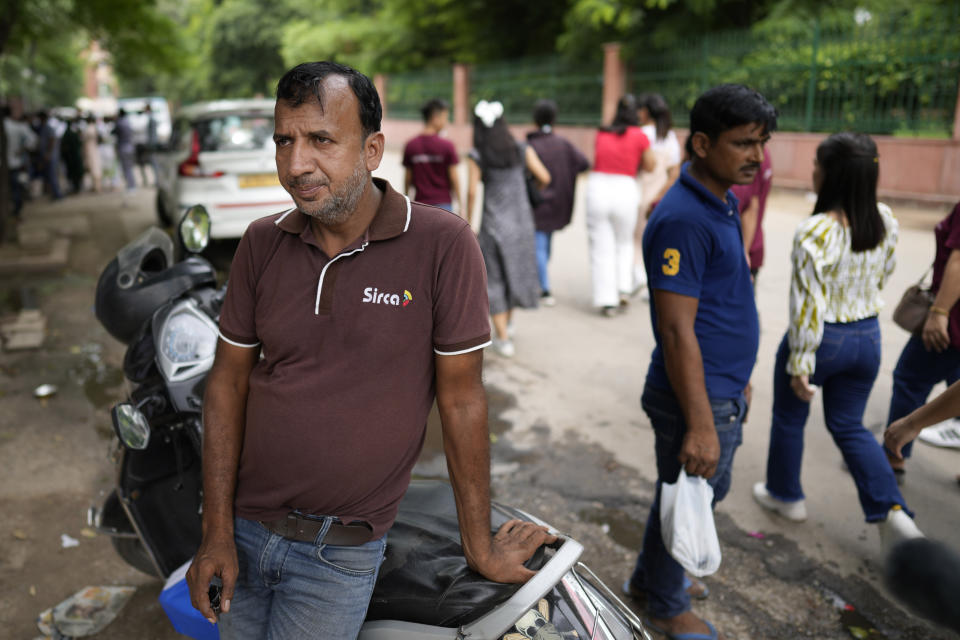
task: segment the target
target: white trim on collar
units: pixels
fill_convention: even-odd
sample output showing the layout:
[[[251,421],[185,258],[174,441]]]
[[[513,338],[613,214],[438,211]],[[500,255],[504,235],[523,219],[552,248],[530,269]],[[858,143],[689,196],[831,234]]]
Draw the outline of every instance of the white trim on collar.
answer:
[[[296,207],[290,209],[284,213],[275,221],[275,225],[279,226],[280,223],[290,214],[296,210]]]
[[[406,222],[404,227],[403,232],[407,231],[409,227],[411,219],[411,202],[409,197],[404,194],[404,197],[406,201]]]

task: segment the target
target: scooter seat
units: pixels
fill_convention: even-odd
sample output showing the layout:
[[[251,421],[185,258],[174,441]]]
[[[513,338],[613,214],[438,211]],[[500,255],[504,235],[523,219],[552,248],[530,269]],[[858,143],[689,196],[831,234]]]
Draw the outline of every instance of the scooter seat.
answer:
[[[398,517],[388,534],[386,554],[368,611],[367,620],[393,619],[451,628],[472,622],[510,597],[521,585],[496,583],[485,579],[467,566],[461,545],[455,502],[451,486],[446,482],[434,480],[414,480],[400,505]],[[512,517],[524,517],[508,507],[502,507],[514,515],[508,516],[497,509],[492,510],[491,517],[494,530]],[[542,546],[525,566],[535,571],[542,567],[547,559]]]

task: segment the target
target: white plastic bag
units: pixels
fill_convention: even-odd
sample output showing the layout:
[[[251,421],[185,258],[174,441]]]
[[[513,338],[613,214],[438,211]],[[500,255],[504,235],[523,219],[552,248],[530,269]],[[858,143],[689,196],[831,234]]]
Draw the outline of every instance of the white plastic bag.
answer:
[[[721,564],[721,552],[712,512],[713,489],[704,477],[689,477],[682,468],[677,482],[673,484],[662,483],[660,509],[661,527],[663,542],[670,555],[692,575],[700,577],[715,573]]]

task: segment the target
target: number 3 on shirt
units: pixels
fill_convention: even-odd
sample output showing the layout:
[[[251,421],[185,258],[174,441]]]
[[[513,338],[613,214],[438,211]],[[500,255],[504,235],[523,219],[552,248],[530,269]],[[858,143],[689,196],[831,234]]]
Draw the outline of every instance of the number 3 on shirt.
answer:
[[[666,261],[662,266],[662,271],[664,275],[673,276],[679,272],[680,262],[680,252],[675,249],[669,248],[664,251],[663,257]]]

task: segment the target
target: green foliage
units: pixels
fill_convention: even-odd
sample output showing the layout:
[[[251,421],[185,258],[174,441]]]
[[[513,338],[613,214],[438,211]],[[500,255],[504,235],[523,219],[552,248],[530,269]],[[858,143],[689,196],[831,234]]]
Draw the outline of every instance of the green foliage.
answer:
[[[112,55],[116,72],[120,77],[134,79],[175,72],[180,64],[178,35],[173,21],[157,9],[156,0],[4,0],[4,10],[0,14],[0,90],[5,94],[21,94],[32,106],[72,104],[81,92],[84,60],[81,53],[92,40],[98,40]]]

